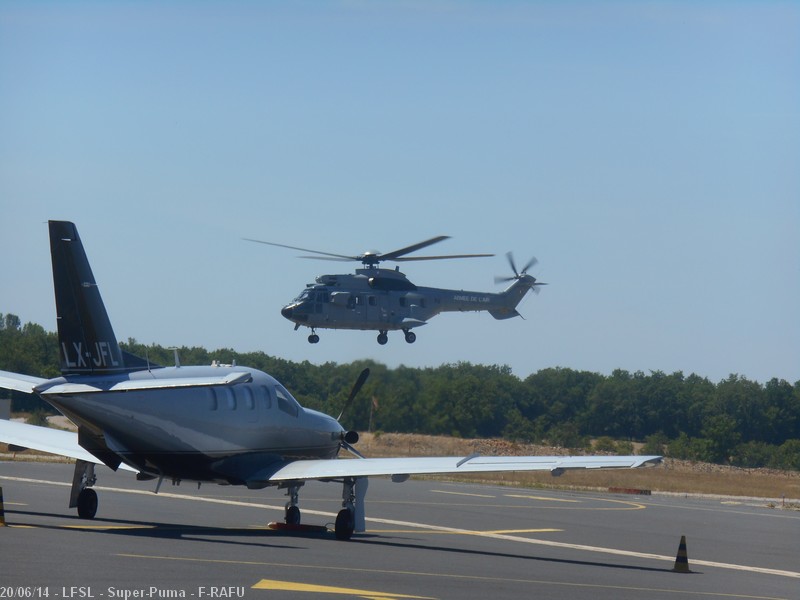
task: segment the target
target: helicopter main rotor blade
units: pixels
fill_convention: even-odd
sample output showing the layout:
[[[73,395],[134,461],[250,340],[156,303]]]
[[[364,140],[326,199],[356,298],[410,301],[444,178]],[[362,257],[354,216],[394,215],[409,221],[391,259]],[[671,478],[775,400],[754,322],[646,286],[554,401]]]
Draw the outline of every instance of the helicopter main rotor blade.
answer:
[[[333,257],[340,260],[361,260],[361,258],[357,256],[350,256],[308,249],[282,244],[248,238],[242,238],[243,240],[268,245],[285,248],[322,255],[324,256]],[[305,258],[317,258],[315,257],[302,257]]]
[[[390,252],[378,255],[379,260],[396,260],[397,258],[409,253],[416,251],[449,238],[451,236],[438,236],[428,240],[403,248]]]
[[[390,259],[397,262],[410,261],[435,260],[448,259],[475,258],[476,257],[491,257],[495,254],[462,254],[458,255],[444,255],[436,256],[414,257],[403,257]],[[382,259],[387,260],[384,256]]]

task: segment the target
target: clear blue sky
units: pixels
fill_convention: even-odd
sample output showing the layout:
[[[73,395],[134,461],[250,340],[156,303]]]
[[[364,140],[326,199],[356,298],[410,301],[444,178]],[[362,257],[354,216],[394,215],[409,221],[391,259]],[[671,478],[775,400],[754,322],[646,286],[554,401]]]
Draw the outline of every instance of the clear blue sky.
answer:
[[[118,337],[159,344],[234,348],[316,363],[371,358],[389,365],[434,366],[461,361],[507,365],[520,377],[555,366],[609,373],[615,369],[695,373],[717,382],[734,372],[759,381],[800,379],[800,6],[797,2],[365,2],[0,2],[0,310],[55,330],[46,220],[71,219],[78,225]],[[349,255],[369,249],[392,250],[440,234],[453,236],[435,248],[437,253],[492,252],[496,258],[403,265],[403,270],[418,284],[496,292],[493,276],[510,273],[503,253],[513,249],[519,264],[537,255],[536,277],[551,284],[519,307],[526,320],[496,321],[485,313],[443,314],[418,331],[417,343],[408,346],[397,333],[381,348],[372,332],[323,331],[316,347],[278,313],[317,274],[351,270],[349,265],[296,259],[297,252],[243,242],[245,236]]]

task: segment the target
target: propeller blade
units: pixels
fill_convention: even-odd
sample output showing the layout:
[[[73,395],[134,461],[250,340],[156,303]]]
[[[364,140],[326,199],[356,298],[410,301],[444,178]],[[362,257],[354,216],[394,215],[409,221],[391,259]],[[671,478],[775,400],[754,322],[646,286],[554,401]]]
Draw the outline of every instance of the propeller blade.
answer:
[[[370,373],[370,368],[365,368],[360,374],[353,387],[345,404],[336,420],[340,421],[344,413],[349,407],[357,394],[366,381]]]
[[[340,443],[342,447],[358,458],[362,459],[366,458],[361,453],[350,444],[343,440]]]
[[[505,283],[510,281],[514,281],[518,278],[514,276],[508,277],[495,276],[494,280],[496,284]]]

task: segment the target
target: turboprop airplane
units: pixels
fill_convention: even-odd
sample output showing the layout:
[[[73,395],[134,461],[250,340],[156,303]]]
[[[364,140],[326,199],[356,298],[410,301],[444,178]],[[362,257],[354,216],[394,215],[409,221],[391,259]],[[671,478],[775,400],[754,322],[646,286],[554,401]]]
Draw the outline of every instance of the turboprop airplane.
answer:
[[[300,525],[299,490],[308,479],[342,483],[344,498],[333,529],[338,539],[346,540],[366,527],[364,505],[368,477],[382,475],[400,483],[415,474],[548,470],[555,476],[569,469],[632,468],[660,462],[659,456],[573,456],[483,457],[365,458],[354,448],[358,434],[344,429],[334,417],[302,407],[284,386],[264,372],[242,366],[223,365],[159,367],[123,351],[118,344],[76,227],[71,222],[49,221],[49,228],[62,376],[50,380],[0,370],[0,387],[38,395],[77,425],[77,434],[9,421],[0,421],[0,440],[16,450],[30,448],[76,459],[69,504],[83,518],[94,519],[98,506],[95,465],[135,472],[139,480],[158,479],[157,492],[165,478],[175,484],[183,480],[245,486],[251,490],[274,486],[287,491],[285,523]],[[353,387],[347,404],[352,401],[368,375],[365,369]],[[343,448],[359,458],[347,460],[337,458]]]

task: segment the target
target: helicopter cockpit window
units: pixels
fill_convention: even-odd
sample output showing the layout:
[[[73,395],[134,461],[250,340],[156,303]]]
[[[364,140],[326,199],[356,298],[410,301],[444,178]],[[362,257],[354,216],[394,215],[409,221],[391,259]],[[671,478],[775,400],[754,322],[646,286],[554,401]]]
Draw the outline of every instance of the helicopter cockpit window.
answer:
[[[303,290],[295,300],[295,302],[302,302],[302,301],[310,299],[311,295],[311,293],[307,290]]]
[[[294,417],[298,417],[300,407],[296,400],[291,395],[287,390],[280,385],[275,385],[275,391],[278,407],[282,411]]]

